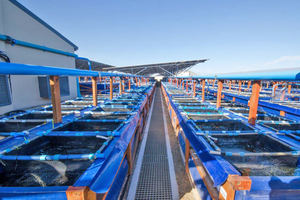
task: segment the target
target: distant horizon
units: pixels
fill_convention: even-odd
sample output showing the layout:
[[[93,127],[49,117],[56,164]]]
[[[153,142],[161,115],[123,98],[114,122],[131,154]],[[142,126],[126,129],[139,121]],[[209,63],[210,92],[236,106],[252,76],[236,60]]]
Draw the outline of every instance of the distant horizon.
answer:
[[[32,0],[17,0],[22,4],[80,48],[75,53],[91,60],[119,67],[137,65],[205,59],[210,59],[204,63],[201,63],[190,69],[194,72],[200,74],[210,74],[273,69],[290,68],[300,67],[300,42],[299,38],[300,32],[300,0],[290,0],[286,1],[274,0],[259,1],[259,0],[248,1],[230,0],[226,1],[192,0],[188,2],[179,0],[151,1],[139,1],[135,0],[121,1],[92,1],[68,0],[61,1],[57,0],[48,1]]]

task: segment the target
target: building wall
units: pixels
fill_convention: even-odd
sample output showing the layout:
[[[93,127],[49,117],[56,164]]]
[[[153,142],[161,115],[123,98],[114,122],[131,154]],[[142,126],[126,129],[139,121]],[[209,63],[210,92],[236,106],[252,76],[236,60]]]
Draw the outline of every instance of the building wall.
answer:
[[[15,39],[48,47],[74,53],[74,47],[69,44],[57,35],[40,23],[16,6],[7,0],[0,0],[0,33],[11,37]],[[12,63],[17,63],[39,65],[50,66],[75,69],[75,58],[43,51],[15,45],[13,46],[0,41],[0,50],[5,51],[10,58]],[[37,76],[15,76],[11,76],[12,94],[12,105],[0,107],[0,114],[13,110],[22,109],[39,105],[50,104],[52,99],[44,99],[40,97],[39,90],[38,80]],[[62,97],[62,100],[75,98],[77,94],[76,79],[75,77],[69,77],[70,95]]]

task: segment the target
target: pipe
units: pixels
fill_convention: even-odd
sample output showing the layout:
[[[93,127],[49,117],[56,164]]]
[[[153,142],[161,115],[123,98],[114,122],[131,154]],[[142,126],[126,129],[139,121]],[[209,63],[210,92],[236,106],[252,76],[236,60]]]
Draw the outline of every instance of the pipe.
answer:
[[[77,59],[84,60],[88,62],[89,70],[92,70],[91,65],[91,63],[89,59],[87,58],[81,57],[77,57]]]
[[[273,85],[271,96],[271,100],[274,101],[275,101],[276,94],[276,90],[278,87],[280,85],[284,86],[280,91],[281,95],[280,96],[280,101],[283,101],[285,96],[285,91],[287,88],[287,83],[283,83],[285,84],[278,84]]]
[[[99,73],[95,71],[82,70],[74,69],[70,69],[54,67],[43,66],[33,65],[22,64],[12,63],[7,63],[1,62],[0,65],[0,74],[3,75],[44,75],[57,76],[61,75],[70,76],[89,76],[98,77]]]
[[[26,47],[39,50],[45,51],[58,54],[72,57],[77,58],[78,56],[78,55],[64,51],[59,50],[51,48],[48,47],[35,44],[26,42],[19,40],[14,39],[9,36],[4,35],[0,34],[0,40],[1,40],[12,45],[17,45]]]
[[[59,154],[55,155],[28,155],[30,156],[24,155],[2,155],[0,158],[2,160],[36,160],[40,161],[53,160],[69,160],[78,159],[83,160],[90,159],[94,159],[103,157],[103,155],[99,154],[76,154],[62,155]]]

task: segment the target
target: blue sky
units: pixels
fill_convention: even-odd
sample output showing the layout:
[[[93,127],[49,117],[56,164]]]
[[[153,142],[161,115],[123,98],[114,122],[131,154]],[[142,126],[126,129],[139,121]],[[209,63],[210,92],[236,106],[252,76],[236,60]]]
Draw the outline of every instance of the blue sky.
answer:
[[[49,1],[43,0],[18,0],[25,6],[74,43],[79,47],[77,54],[97,61],[117,66],[122,66],[209,58],[210,60],[203,64],[199,64],[191,70],[201,74],[213,74],[225,72],[280,68],[300,67],[300,0],[294,0],[154,0],[121,0],[117,1],[111,0],[53,0]]]

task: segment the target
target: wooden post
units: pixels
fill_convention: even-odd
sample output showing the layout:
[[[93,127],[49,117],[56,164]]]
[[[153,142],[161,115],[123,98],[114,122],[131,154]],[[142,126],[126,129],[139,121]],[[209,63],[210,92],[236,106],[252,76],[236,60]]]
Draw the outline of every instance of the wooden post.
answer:
[[[253,125],[255,125],[256,118],[258,106],[259,97],[260,87],[260,81],[253,81],[252,88],[252,94],[250,100],[250,104],[249,115],[248,122]]]
[[[136,82],[136,86],[138,86],[138,81],[136,76],[135,78]]]
[[[247,89],[249,89],[251,84],[251,81],[248,81],[248,84]]]
[[[202,79],[202,102],[206,101],[205,100],[205,79]]]
[[[239,92],[241,92],[241,87],[242,81],[239,81]]]
[[[290,95],[291,91],[291,86],[293,85],[289,84],[288,87],[288,92]]]
[[[119,94],[122,95],[122,79],[120,77],[119,84]]]
[[[188,92],[188,79],[186,82],[186,92]]]
[[[113,77],[110,77],[110,100],[114,99],[113,98]]]
[[[229,81],[229,91],[231,91],[231,81]]]
[[[179,88],[181,87],[181,83],[182,81],[181,80],[183,79],[180,79],[180,83]]]
[[[128,80],[128,85],[130,91],[131,89],[131,83],[129,78]]]
[[[122,91],[124,94],[125,88],[125,80],[123,78],[122,83]]]
[[[216,108],[218,109],[221,105],[221,99],[222,91],[224,80],[219,80],[218,82],[218,86],[217,99],[217,103]]]
[[[81,187],[77,187],[69,186],[67,190],[66,189],[66,194],[67,200],[97,200],[96,193],[89,189],[89,187],[85,186]]]
[[[97,106],[97,78],[99,77],[92,77],[92,90],[93,102],[93,106]]]
[[[235,191],[240,190],[250,190],[251,188],[252,180],[247,176],[229,175],[227,179],[223,184],[220,189],[219,198],[221,200],[234,200],[235,198]]]
[[[126,152],[126,155],[128,163],[128,174],[130,174],[132,170],[133,162],[132,153],[132,149],[131,144],[132,146],[132,140],[133,140],[132,138],[128,145]]]
[[[62,122],[61,102],[60,91],[59,76],[50,76],[50,80],[51,96],[52,101],[53,117],[54,123],[58,123]]]
[[[190,143],[188,139],[186,137],[185,142],[185,165],[186,173],[189,173],[189,163],[190,149]]]
[[[193,97],[196,97],[196,81],[193,81]]]
[[[176,79],[176,86],[178,89],[178,79]]]

